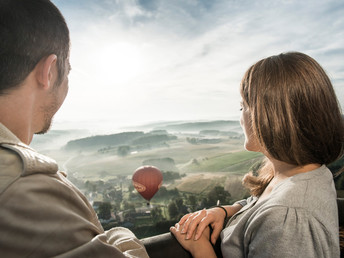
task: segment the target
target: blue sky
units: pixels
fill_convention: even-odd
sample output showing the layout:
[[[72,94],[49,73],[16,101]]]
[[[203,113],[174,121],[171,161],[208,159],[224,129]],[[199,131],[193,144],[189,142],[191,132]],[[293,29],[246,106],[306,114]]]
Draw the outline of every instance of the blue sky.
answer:
[[[71,57],[72,71],[70,77],[70,91],[64,105],[56,116],[54,125],[57,129],[79,127],[116,128],[156,121],[227,119],[239,118],[239,106],[240,96],[238,90],[241,77],[250,65],[262,58],[288,51],[300,51],[312,56],[325,68],[335,87],[340,103],[344,106],[344,0],[306,0],[302,1],[286,0],[145,0],[53,0],[65,17],[70,29],[72,42]]]

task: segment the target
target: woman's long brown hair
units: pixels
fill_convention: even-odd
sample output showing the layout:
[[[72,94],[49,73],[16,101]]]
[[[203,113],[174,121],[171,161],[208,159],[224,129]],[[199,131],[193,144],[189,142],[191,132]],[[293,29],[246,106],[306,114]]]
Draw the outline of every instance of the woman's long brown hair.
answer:
[[[262,59],[248,69],[241,82],[241,93],[244,103],[249,109],[251,114],[252,128],[262,147],[275,159],[294,165],[303,165],[315,163],[322,164],[328,164],[343,156],[344,132],[344,125],[339,104],[330,80],[323,68],[312,58],[302,53],[296,52],[290,52]],[[272,165],[266,162],[260,170],[258,177],[249,174],[244,177],[244,184],[250,188],[252,194],[259,196],[273,177]]]

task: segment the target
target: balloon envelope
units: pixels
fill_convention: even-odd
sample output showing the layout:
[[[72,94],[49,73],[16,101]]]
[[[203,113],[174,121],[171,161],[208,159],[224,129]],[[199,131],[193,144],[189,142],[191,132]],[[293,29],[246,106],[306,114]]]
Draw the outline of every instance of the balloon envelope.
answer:
[[[135,188],[140,194],[140,195],[148,201],[152,198],[162,185],[163,176],[160,170],[157,168],[153,166],[142,166],[137,169],[134,173],[132,179],[133,184]]]

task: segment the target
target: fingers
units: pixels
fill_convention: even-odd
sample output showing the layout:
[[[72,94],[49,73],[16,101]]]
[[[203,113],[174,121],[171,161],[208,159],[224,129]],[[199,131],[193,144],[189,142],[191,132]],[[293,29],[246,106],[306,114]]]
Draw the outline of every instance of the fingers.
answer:
[[[206,217],[202,219],[198,225],[198,227],[197,227],[195,235],[194,240],[198,240],[202,235],[202,234],[206,227],[210,224],[208,220],[207,221],[207,217]]]
[[[178,223],[176,223],[175,226],[170,227],[170,232],[177,238],[178,242],[180,238],[181,240],[180,228],[180,224]]]
[[[214,246],[218,238],[219,237],[222,230],[222,226],[215,225],[213,229],[213,231],[211,235],[211,241]]]
[[[181,224],[177,223],[175,225],[170,227],[170,231],[175,235],[179,233],[180,233],[180,225]]]
[[[182,241],[191,239],[193,237],[194,240],[199,240],[202,236],[204,234],[204,230],[209,230],[208,226],[211,225],[213,229],[213,231],[210,237],[210,241],[215,244],[220,234],[223,227],[223,214],[217,209],[204,210],[206,209],[185,215],[181,218],[180,222],[175,225],[175,227],[171,227],[170,231],[174,234],[176,238]],[[209,232],[207,238],[209,241]],[[183,237],[184,233],[187,236]]]
[[[186,233],[188,231],[188,227],[193,218],[199,213],[197,212],[193,212],[195,213],[191,213],[183,216],[179,223],[181,226],[182,224],[182,233]]]
[[[193,213],[190,213],[185,215],[180,219],[179,224],[182,225],[185,223],[185,222]]]
[[[197,216],[197,215],[196,211],[195,213],[190,214],[190,216],[188,216],[188,217],[185,221],[182,227],[182,231],[180,232],[185,233],[189,230],[189,226],[193,219],[193,218]]]
[[[170,231],[175,237],[178,241],[178,242],[182,243],[184,240],[188,240],[190,239],[186,239],[185,234],[182,234],[181,229],[182,227],[183,226],[178,223],[177,222],[174,226],[170,227]]]
[[[190,239],[193,234],[195,230],[198,226],[201,221],[206,215],[206,211],[204,208],[201,212],[197,212],[195,216],[191,217],[190,215],[189,219],[184,223],[187,224],[183,227],[182,232],[182,233],[186,233],[186,239]]]

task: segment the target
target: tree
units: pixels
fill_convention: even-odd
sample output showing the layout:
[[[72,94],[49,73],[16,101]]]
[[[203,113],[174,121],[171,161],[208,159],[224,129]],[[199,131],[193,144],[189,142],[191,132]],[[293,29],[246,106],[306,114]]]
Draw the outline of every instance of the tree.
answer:
[[[162,211],[160,207],[154,207],[151,211],[151,216],[154,222],[160,221],[162,218]]]
[[[169,195],[169,196],[174,197],[179,197],[180,195],[179,190],[177,188],[173,188],[175,189],[172,189],[168,191]]]
[[[165,186],[161,186],[158,192],[156,193],[155,198],[163,198],[167,197],[168,193],[168,191],[166,187]]]
[[[194,138],[187,137],[186,139],[188,143],[195,145],[197,144],[197,140],[198,139]]]
[[[183,198],[181,198],[179,197],[169,203],[168,207],[168,211],[171,219],[177,219],[187,212],[187,208],[184,204]]]
[[[169,203],[168,208],[168,212],[171,219],[175,219],[178,215],[179,213],[178,208],[175,202],[173,201]]]
[[[164,182],[173,181],[176,179],[180,179],[181,177],[179,173],[177,172],[169,171],[165,171],[167,172],[162,171]]]
[[[112,189],[108,192],[108,196],[114,201],[117,202],[121,202],[123,200],[123,196],[121,191],[116,191],[116,189]]]
[[[183,198],[178,198],[174,201],[178,209],[179,214],[183,215],[184,214],[187,212],[187,208],[184,204],[184,202]]]
[[[123,157],[128,155],[130,152],[130,146],[125,145],[123,146],[119,146],[117,150],[117,152],[118,156],[119,156]]]
[[[223,186],[216,186],[208,193],[207,197],[208,201],[208,206],[212,206],[217,204],[217,201],[220,201],[221,204],[225,204],[229,202],[230,194],[229,192],[225,191]]]
[[[133,184],[129,184],[128,189],[129,193],[130,192],[134,191],[135,188],[134,188]]]
[[[195,195],[192,194],[188,196],[188,202],[192,209],[194,211],[196,207],[197,203],[197,199]]]
[[[95,184],[96,183],[88,180],[85,182],[85,188],[90,192],[96,192],[97,190],[97,185]]]
[[[104,202],[100,204],[98,210],[98,215],[100,219],[102,219],[107,220],[111,218],[111,211],[112,207],[110,203],[108,202]]]
[[[199,206],[200,209],[207,208],[213,205],[210,204],[209,206],[209,202],[207,198],[203,197],[201,200],[200,207]]]
[[[135,211],[135,205],[133,203],[126,201],[128,200],[123,200],[125,201],[122,201],[123,210],[128,210]]]

